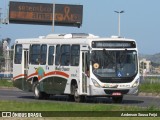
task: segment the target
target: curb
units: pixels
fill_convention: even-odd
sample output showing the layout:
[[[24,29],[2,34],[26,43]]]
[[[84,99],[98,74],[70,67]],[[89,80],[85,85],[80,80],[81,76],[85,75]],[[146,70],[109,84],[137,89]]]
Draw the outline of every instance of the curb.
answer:
[[[12,89],[19,90],[18,88],[12,87],[0,87],[0,90],[5,90],[3,89],[8,90],[6,89],[10,90],[14,90]]]
[[[151,97],[155,97],[160,98],[160,93],[147,93],[141,92],[137,95],[140,96],[144,96]]]

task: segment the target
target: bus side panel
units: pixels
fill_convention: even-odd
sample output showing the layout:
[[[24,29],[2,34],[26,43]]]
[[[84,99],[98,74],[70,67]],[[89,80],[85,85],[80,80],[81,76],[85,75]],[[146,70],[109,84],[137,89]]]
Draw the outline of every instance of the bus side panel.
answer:
[[[43,87],[43,88],[40,89],[48,94],[64,94],[64,91],[66,87],[67,81],[67,79],[65,78],[60,77],[56,76],[52,76],[54,77],[49,77],[45,79],[40,83]]]
[[[13,67],[14,71],[13,72],[13,85],[18,88],[22,90],[25,90],[26,86],[26,82],[25,75],[23,72],[23,69],[21,64],[14,64]]]
[[[25,91],[30,91],[29,87],[30,85],[30,83],[26,81],[27,79],[27,72],[25,72],[24,63],[26,62],[24,62],[26,58],[25,54],[23,53],[26,53],[26,49],[23,48],[27,46],[19,44],[18,44],[16,46],[15,44],[14,54],[13,69],[13,85],[18,88]],[[27,62],[26,64],[28,64]]]
[[[30,83],[31,82],[26,81],[26,78],[20,78],[13,81],[13,86],[15,86],[15,87],[24,91],[26,91],[29,92],[27,91],[31,92],[32,91],[32,87]]]
[[[79,66],[70,66],[66,68],[69,68],[69,71],[66,72],[69,74],[69,78],[67,78],[66,88],[65,89],[64,93],[67,94],[71,94],[71,83],[73,80],[77,81],[77,85],[79,86],[79,81],[78,83],[79,79],[80,74],[79,76],[80,72],[79,74],[80,68]]]
[[[66,86],[69,76],[70,75],[66,73],[66,72],[58,70],[54,70],[54,68],[50,66],[44,65],[31,65],[30,63],[28,71],[28,79],[29,77],[28,83],[32,83],[32,85],[29,86],[33,86],[34,81],[35,83],[35,79],[33,78],[37,78],[38,81],[36,82],[39,82],[39,90],[42,92],[44,92],[48,94],[64,94],[64,93]]]

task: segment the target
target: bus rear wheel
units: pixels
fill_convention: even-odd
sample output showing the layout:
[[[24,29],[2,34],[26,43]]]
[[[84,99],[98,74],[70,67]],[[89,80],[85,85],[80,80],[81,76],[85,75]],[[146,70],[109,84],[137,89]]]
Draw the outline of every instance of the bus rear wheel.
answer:
[[[38,82],[35,82],[33,86],[33,88],[35,99],[49,99],[50,96],[51,95],[44,92],[41,92],[38,88],[38,84],[39,86]]]
[[[39,86],[38,82],[35,82],[33,85],[33,90],[35,98],[36,99],[42,99],[43,97],[43,92],[41,92],[38,88],[38,84]]]

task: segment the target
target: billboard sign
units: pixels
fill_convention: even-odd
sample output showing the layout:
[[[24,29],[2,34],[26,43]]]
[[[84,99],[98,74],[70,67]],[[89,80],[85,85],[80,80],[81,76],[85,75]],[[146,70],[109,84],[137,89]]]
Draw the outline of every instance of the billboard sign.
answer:
[[[39,3],[23,2],[19,2],[11,1],[9,7],[9,21],[10,23],[27,24],[33,24],[48,25],[52,25],[53,23],[53,14],[54,16],[54,23],[55,25],[64,26],[75,26],[79,27],[82,25],[83,7],[82,5],[78,5],[60,4],[53,4]]]

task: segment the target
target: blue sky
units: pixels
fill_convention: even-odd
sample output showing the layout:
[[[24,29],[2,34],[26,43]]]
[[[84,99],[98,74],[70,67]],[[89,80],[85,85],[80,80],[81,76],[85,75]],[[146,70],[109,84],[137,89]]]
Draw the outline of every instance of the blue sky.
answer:
[[[44,0],[14,0],[16,1],[29,2],[50,3],[54,2],[58,4],[78,4],[83,5],[83,23],[81,28],[72,27],[56,26],[54,28],[54,32],[52,30],[52,26],[36,25],[13,24],[6,25],[0,24],[0,39],[8,37],[12,39],[12,45],[15,39],[20,38],[30,38],[45,35],[52,33],[71,33],[80,32],[91,33],[97,35],[101,37],[109,37],[113,35],[118,35],[118,15],[113,11],[120,11],[124,9],[125,13],[121,14],[121,36],[134,39],[137,41],[139,52],[145,54],[153,54],[160,53],[160,38],[157,36],[160,35],[160,0]],[[7,14],[8,4],[9,0],[0,0],[0,6],[2,14],[3,19]]]

